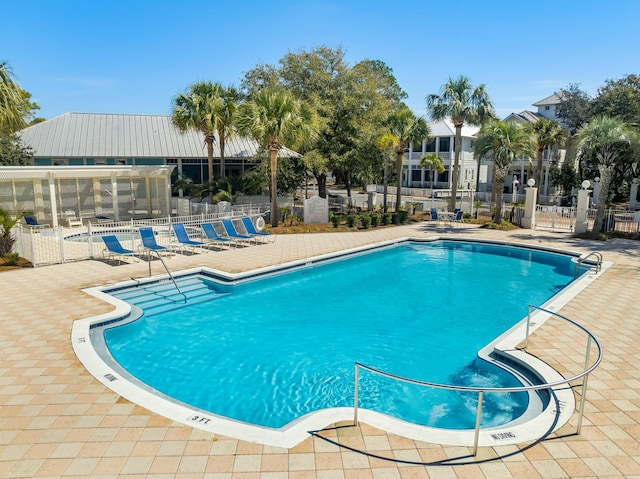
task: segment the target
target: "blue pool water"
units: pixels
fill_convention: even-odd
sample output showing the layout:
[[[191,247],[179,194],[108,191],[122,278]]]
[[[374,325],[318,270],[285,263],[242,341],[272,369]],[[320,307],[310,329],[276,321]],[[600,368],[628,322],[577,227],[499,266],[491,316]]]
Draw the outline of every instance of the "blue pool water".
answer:
[[[280,427],[307,413],[324,408],[353,405],[355,361],[412,379],[462,385],[519,386],[518,380],[506,372],[477,358],[478,351],[526,315],[528,304],[540,305],[573,280],[573,266],[568,256],[510,247],[456,242],[411,243],[329,263],[235,285],[221,284],[203,276],[180,279],[188,296],[193,297],[184,308],[163,300],[158,292],[148,291],[136,301],[148,304],[147,313],[132,323],[103,330],[105,342],[114,359],[140,381],[181,402],[230,418],[269,427]],[[360,406],[423,425],[460,429],[474,426],[477,395],[427,388],[396,382],[360,371]],[[527,407],[528,397],[525,393],[485,395],[483,427],[500,425],[519,417]],[[131,289],[111,293],[134,302]]]

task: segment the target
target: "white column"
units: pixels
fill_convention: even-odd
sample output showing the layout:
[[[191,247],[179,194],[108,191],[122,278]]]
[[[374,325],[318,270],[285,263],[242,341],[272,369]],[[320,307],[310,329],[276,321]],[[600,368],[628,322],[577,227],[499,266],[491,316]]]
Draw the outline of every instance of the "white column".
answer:
[[[636,208],[637,204],[638,185],[639,179],[637,178],[633,178],[630,190],[630,195],[629,208],[630,210]]]
[[[112,203],[114,221],[120,221],[119,213],[118,196],[117,178],[115,173],[111,173],[111,178]]]
[[[577,234],[586,233],[588,228],[587,215],[589,207],[589,196],[592,190],[589,190],[590,182],[586,179],[582,184],[582,189],[578,190],[575,232]]]
[[[55,184],[55,179],[53,173],[49,173],[49,185],[51,206],[52,216],[52,224],[53,228],[58,228],[59,224],[58,219],[57,196]]]
[[[535,215],[537,203],[537,199],[538,189],[535,185],[535,180],[531,177],[527,182],[528,186],[529,186],[526,190],[525,210],[523,219],[522,220],[522,227],[528,229],[535,229]]]
[[[593,187],[593,194],[592,196],[593,200],[593,204],[596,205],[598,201],[600,192],[600,178],[596,176],[595,181]]]

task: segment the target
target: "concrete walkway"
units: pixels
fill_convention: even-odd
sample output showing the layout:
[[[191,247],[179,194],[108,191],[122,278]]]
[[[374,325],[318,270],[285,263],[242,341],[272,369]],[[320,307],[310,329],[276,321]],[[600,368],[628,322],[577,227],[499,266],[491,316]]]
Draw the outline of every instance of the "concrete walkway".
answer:
[[[87,261],[0,273],[2,304],[0,320],[0,477],[187,478],[331,478],[591,478],[640,478],[640,311],[638,305],[640,289],[640,244],[629,241],[592,242],[574,239],[565,234],[520,230],[505,232],[482,230],[469,226],[439,230],[425,223],[352,233],[335,233],[279,236],[273,244],[189,256],[177,255],[166,261],[172,270],[204,265],[233,273],[401,237],[444,235],[512,241],[579,251],[602,250],[605,260],[616,263],[559,312],[583,324],[601,340],[605,355],[602,365],[591,375],[581,436],[574,435],[576,416],[562,430],[534,443],[480,449],[475,459],[467,447],[452,447],[405,439],[362,424],[359,428],[334,426],[290,449],[263,446],[208,433],[160,417],[114,394],[87,373],[77,360],[70,345],[70,331],[73,320],[109,311],[112,307],[84,293],[80,289],[148,274],[146,261],[114,267],[98,261]],[[566,353],[584,347],[552,321],[538,330],[532,344],[546,361],[564,369],[580,359],[564,359]],[[153,274],[161,274],[160,263],[152,262]]]

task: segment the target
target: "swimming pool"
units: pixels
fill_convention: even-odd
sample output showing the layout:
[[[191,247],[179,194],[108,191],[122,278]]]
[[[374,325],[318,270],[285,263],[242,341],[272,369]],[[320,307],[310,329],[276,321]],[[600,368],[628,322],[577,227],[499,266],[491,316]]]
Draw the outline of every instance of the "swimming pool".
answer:
[[[527,304],[542,304],[573,279],[573,265],[567,256],[526,249],[473,243],[443,242],[437,243],[410,243],[333,263],[299,269],[281,275],[230,284],[201,277],[202,287],[214,295],[212,300],[176,310],[152,312],[155,305],[141,319],[116,328],[94,328],[92,340],[104,338],[112,356],[133,376],[165,395],[210,413],[277,429],[315,410],[353,405],[353,365],[356,360],[398,375],[443,383],[517,385],[515,377],[477,358],[478,351],[526,315]],[[473,427],[474,396],[429,390],[368,377],[363,379],[362,406],[419,424],[451,428]],[[484,427],[502,424],[518,417],[528,407],[526,394],[495,396],[485,411]],[[132,288],[119,288],[111,293],[126,298]],[[187,331],[187,343],[180,345],[174,340]],[[180,359],[179,351],[191,352]],[[176,322],[177,312],[185,317]],[[451,417],[463,420],[452,424]],[[266,317],[264,311],[276,313]]]

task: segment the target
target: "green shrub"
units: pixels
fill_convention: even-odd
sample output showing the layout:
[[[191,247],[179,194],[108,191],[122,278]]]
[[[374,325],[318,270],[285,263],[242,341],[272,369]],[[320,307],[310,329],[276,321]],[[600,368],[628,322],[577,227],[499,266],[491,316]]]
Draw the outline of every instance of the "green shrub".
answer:
[[[370,216],[371,220],[371,226],[376,227],[380,225],[380,223],[381,219],[379,214],[378,213],[374,213]]]
[[[392,214],[387,212],[382,215],[382,223],[383,225],[387,225],[391,224],[392,220]]]
[[[338,228],[340,224],[342,219],[340,215],[331,215],[330,220],[333,225],[334,228]]]
[[[408,218],[408,211],[406,210],[400,210],[396,212],[398,224],[405,224]]]
[[[4,265],[13,266],[17,265],[20,258],[19,254],[17,253],[7,253],[3,255],[3,259],[5,263],[6,264]]]
[[[349,215],[346,217],[346,221],[347,227],[351,228],[355,227],[358,220],[358,216],[356,215]]]
[[[371,227],[372,218],[370,215],[366,214],[362,214],[360,217],[360,221],[363,228],[365,229],[369,229],[370,225]]]

